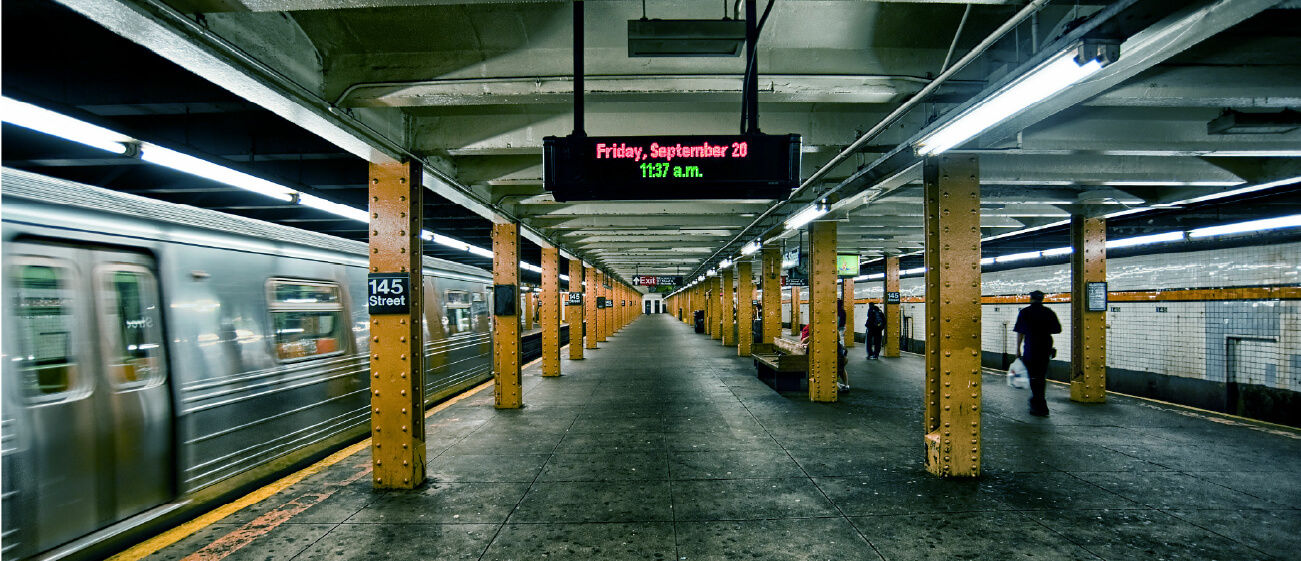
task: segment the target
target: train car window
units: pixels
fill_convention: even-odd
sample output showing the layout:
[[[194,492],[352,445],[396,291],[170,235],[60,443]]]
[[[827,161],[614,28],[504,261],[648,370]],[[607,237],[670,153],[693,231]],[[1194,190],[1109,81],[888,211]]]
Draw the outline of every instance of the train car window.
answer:
[[[102,312],[108,367],[118,391],[154,386],[162,382],[166,376],[161,327],[161,315],[158,307],[156,282],[152,273],[143,268],[115,265],[100,272]]]
[[[467,291],[451,290],[445,291],[444,305],[445,315],[448,320],[449,334],[468,332],[472,331],[471,300],[470,295]]]
[[[74,352],[75,337],[73,273],[71,268],[48,260],[42,260],[35,264],[26,264],[16,267],[17,301],[17,317],[21,348],[17,363],[24,394],[31,401],[55,401],[77,388],[80,382],[78,366]]]
[[[476,332],[485,333],[490,331],[490,327],[488,321],[488,303],[485,294],[481,292],[472,293],[471,314],[473,318],[472,323]]]
[[[340,354],[345,350],[343,335],[344,318],[340,288],[336,284],[276,279],[271,281],[271,296],[269,306],[272,318],[277,358],[283,361],[294,361]]]

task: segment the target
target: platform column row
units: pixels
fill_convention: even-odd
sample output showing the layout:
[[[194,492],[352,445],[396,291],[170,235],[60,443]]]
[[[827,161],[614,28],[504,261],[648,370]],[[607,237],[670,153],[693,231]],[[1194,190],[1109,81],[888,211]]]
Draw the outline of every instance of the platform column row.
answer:
[[[1106,250],[1105,218],[1074,215],[1071,221],[1072,261],[1071,333],[1071,400],[1084,403],[1103,403],[1106,397]],[[1090,309],[1090,299],[1099,300],[1098,295],[1091,292],[1090,288],[1101,291],[1101,310]]]

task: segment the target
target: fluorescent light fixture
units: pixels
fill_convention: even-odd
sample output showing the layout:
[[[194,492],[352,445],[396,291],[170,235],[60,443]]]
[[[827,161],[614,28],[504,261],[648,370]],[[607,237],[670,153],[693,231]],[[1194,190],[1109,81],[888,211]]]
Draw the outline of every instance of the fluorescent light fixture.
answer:
[[[1301,227],[1301,214],[1217,226],[1195,229],[1188,232],[1189,238],[1194,238],[1252,232],[1295,227]]]
[[[981,242],[986,242],[1008,237],[1019,235],[1070,224],[1070,220],[1064,220],[1038,226],[982,238]],[[922,252],[915,252],[907,255],[914,255]]]
[[[519,267],[532,272],[541,273],[542,269],[539,267],[530,263],[521,261],[519,263]]]
[[[717,276],[717,273],[718,274],[716,269],[710,269],[706,272],[706,276],[710,277]]]
[[[477,246],[469,245],[467,251],[472,254],[487,258],[492,259],[494,256],[492,251],[484,248],[481,248]]]
[[[705,281],[706,277],[705,275],[700,275],[696,281],[697,283]]]
[[[1109,249],[1129,247],[1157,243],[1180,241],[1184,240],[1184,232],[1180,231],[1172,232],[1112,240],[1106,242],[1105,247]]]
[[[901,276],[904,275],[921,274],[925,272],[925,267],[919,267],[917,268],[909,269],[901,271],[900,274]]]
[[[1298,176],[1266,183],[1218,193],[1211,194],[1186,200],[1169,203],[1170,206],[1203,202],[1263,190],[1297,183],[1301,183],[1301,176]]]
[[[785,230],[795,230],[820,217],[827,213],[826,207],[820,204],[815,204],[801,210],[786,220],[785,225]]]
[[[986,258],[982,258],[979,263],[983,266],[984,265],[991,265],[995,263],[995,258],[993,257],[990,257]]]
[[[1144,187],[1177,186],[1225,187],[1239,185],[1246,182],[1239,180],[1237,181],[1106,181],[1101,184],[1105,186],[1121,186]]]
[[[561,280],[568,282],[571,278],[567,275],[560,274],[558,278]]]
[[[1103,65],[1097,58],[1080,65],[1076,60],[1077,50],[1071,49],[1046,62],[1023,77],[949,122],[919,142],[916,148],[918,155],[932,155],[941,153],[970,139],[987,129],[1100,70]]]
[[[1074,249],[1071,247],[1060,247],[1042,251],[1042,255],[1045,257],[1049,257],[1072,254]]]
[[[1239,151],[1225,150],[1223,151],[1213,151],[1203,154],[1204,156],[1217,157],[1301,157],[1301,150],[1243,150]]]
[[[146,161],[247,190],[287,202],[292,200],[293,190],[267,180],[225,167],[221,165],[152,144],[146,143],[141,146],[141,159]]]
[[[461,250],[462,251],[469,251],[470,244],[450,237],[435,233],[432,237],[432,241],[439,244]]]
[[[721,269],[725,269],[731,266],[734,262],[730,259],[724,259],[719,263],[718,267]]]
[[[343,204],[333,202],[305,193],[299,193],[298,203],[304,206],[321,210],[340,216],[368,223],[370,218],[368,211],[354,208]]]
[[[1041,256],[1041,251],[1031,251],[1033,252],[1028,252],[1004,255],[996,257],[995,260],[997,263],[1001,263],[1022,260],[1036,258]]]
[[[854,281],[862,281],[880,279],[885,277],[884,273],[874,273],[876,274],[861,275],[853,278]]]
[[[422,239],[426,241],[433,241],[434,237],[433,233],[427,230],[422,230],[421,235]]]
[[[27,103],[0,96],[0,118],[5,122],[117,154],[126,154],[128,150],[126,143],[132,142],[131,138],[123,134]]]
[[[741,250],[741,255],[746,256],[751,255],[760,249],[761,245],[758,241],[751,241],[743,246]]]
[[[1152,210],[1151,208],[1145,207],[1137,207],[1135,208],[1130,208],[1104,215],[1104,218],[1108,219],[1145,212]]]

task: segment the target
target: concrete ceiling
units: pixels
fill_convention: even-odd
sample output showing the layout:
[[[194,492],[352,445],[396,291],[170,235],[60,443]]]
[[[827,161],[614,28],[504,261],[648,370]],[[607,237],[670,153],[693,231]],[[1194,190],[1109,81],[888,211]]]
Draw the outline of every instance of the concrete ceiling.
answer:
[[[1168,203],[1301,174],[1301,133],[1208,135],[1205,124],[1225,109],[1276,111],[1301,105],[1301,8],[1268,0],[1196,1],[1136,0],[1050,2],[1007,33],[908,112],[885,124],[881,120],[921,92],[949,61],[960,59],[1026,6],[1026,1],[878,2],[839,0],[786,0],[775,3],[758,47],[760,126],[764,132],[802,135],[804,185],[787,200],[626,201],[558,203],[542,188],[542,138],[572,132],[572,5],[553,1],[335,0],[65,0],[59,3],[131,44],[132,66],[181,68],[184,72],[125,71],[138,86],[98,92],[83,76],[39,77],[39,68],[5,69],[6,96],[16,90],[219,156],[350,204],[364,205],[365,161],[420,157],[435,171],[427,228],[485,247],[489,220],[520,220],[533,245],[552,244],[626,279],[635,274],[689,274],[738,253],[740,245],[766,233],[772,238],[785,216],[824,196],[835,202],[840,251],[873,258],[922,246],[920,172],[910,142],[998,84],[1086,35],[1123,40],[1119,62],[960,148],[981,155],[982,231],[990,237],[1059,222],[1074,212],[1098,213]],[[586,132],[591,135],[736,134],[740,125],[741,58],[628,58],[625,22],[642,17],[642,1],[586,1]],[[200,196],[153,177],[140,192],[355,237],[365,230],[322,216],[285,216],[274,204],[253,208],[209,185]],[[105,172],[91,161],[35,151],[15,158],[6,139],[6,165],[60,170],[84,181],[104,183]],[[657,0],[645,3],[648,18],[683,19],[733,17],[733,2]],[[52,1],[6,1],[6,16],[67,17]],[[42,64],[86,53],[69,35]],[[148,172],[132,171],[142,185]]]

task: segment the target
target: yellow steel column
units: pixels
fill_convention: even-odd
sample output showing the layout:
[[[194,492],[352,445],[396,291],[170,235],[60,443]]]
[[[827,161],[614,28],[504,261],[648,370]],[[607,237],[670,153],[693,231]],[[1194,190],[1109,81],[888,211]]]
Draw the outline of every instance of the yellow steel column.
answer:
[[[526,293],[524,298],[525,306],[524,327],[525,331],[529,331],[534,328],[535,302],[534,293],[530,291],[531,292]]]
[[[615,330],[613,307],[613,280],[608,273],[605,276],[605,283],[602,287],[607,300],[607,306],[604,311],[603,323],[606,338],[613,337]]]
[[[565,303],[568,306],[566,310],[570,335],[569,350],[570,360],[584,360],[584,341],[583,332],[585,299],[582,295],[583,290],[584,268],[581,260],[572,258],[569,262],[569,290],[571,294],[579,294],[577,305]]]
[[[542,332],[542,372],[544,377],[561,376],[559,331],[560,327],[559,250],[553,247],[541,247],[542,291],[539,295],[540,317]]]
[[[852,348],[855,344],[855,324],[854,281],[852,277],[843,280],[842,285],[842,296],[843,304],[846,316],[844,344],[846,348]]]
[[[810,277],[810,339],[808,347],[809,375],[809,398],[816,402],[835,402],[838,396],[837,375],[838,360],[836,296],[837,222],[828,220],[811,222],[809,229],[811,242]]]
[[[1071,220],[1072,258],[1071,335],[1072,362],[1071,400],[1084,403],[1103,403],[1106,397],[1106,316],[1105,305],[1106,279],[1105,218],[1087,218],[1081,215],[1074,215]],[[1103,310],[1089,311],[1089,301],[1093,297],[1101,301]],[[1091,295],[1089,289],[1091,284],[1102,293]]]
[[[522,408],[521,372],[520,355],[521,328],[518,318],[502,313],[495,318],[493,331],[495,404],[497,408]],[[493,244],[493,270],[494,284],[498,287],[508,286],[511,293],[519,290],[519,240],[518,225],[514,223],[494,223],[492,232]],[[519,297],[515,295],[510,307],[518,315]]]
[[[586,327],[585,341],[587,349],[598,349],[599,332],[598,328],[599,320],[598,300],[600,277],[600,271],[594,268],[586,268],[585,275],[584,300]]]
[[[723,336],[723,325],[730,323],[730,315],[725,318],[724,315],[725,309],[723,301],[723,293],[724,291],[721,273],[713,278],[714,292],[712,297],[715,312],[712,324],[714,328],[712,335],[713,340],[722,340]]]
[[[775,338],[780,337],[781,331],[781,300],[780,265],[781,257],[779,247],[763,247],[762,252],[762,270],[761,279],[762,301],[762,331],[761,344],[770,346]]]
[[[792,335],[799,336],[802,330],[801,305],[801,300],[800,287],[796,286],[791,286],[791,322],[790,329]]]
[[[599,270],[595,270],[595,284],[590,284],[590,289],[592,290],[593,300],[597,301],[597,305],[593,319],[595,324],[588,327],[595,332],[596,341],[601,342],[608,341],[605,335],[606,327],[606,318],[605,309],[601,306],[605,299],[604,287],[605,277],[604,271]]]
[[[702,304],[704,312],[705,324],[705,333],[712,338],[715,331],[713,317],[714,319],[713,305],[715,292],[712,289],[713,283],[712,279],[708,279],[702,286],[709,287],[703,293],[704,300]]]
[[[425,437],[423,419],[423,353],[422,242],[420,235],[422,220],[422,172],[418,162],[393,164],[370,164],[370,273],[397,273],[407,281],[406,297],[409,308],[407,313],[377,314],[371,315],[371,406],[373,487],[383,489],[411,489],[423,483],[425,476]],[[391,289],[380,291],[370,286],[371,291],[397,296]]]
[[[897,255],[886,255],[885,289],[883,296],[883,311],[886,317],[886,327],[883,337],[883,357],[900,357],[900,350],[901,328],[900,324],[899,273],[899,260]]]
[[[722,309],[722,344],[729,347],[736,346],[736,323],[734,319],[736,312],[736,306],[734,282],[734,270],[730,267],[720,272],[722,287],[721,295]]]
[[[926,283],[926,412],[925,425],[926,465],[929,472],[942,477],[974,477],[980,475],[981,369],[980,244],[979,169],[976,157],[967,155],[951,156],[927,157],[923,163]]]
[[[737,263],[738,281],[738,293],[737,302],[738,308],[737,319],[739,336],[737,343],[739,356],[751,356],[754,337],[753,328],[753,302],[755,294],[751,261],[746,260]]]

